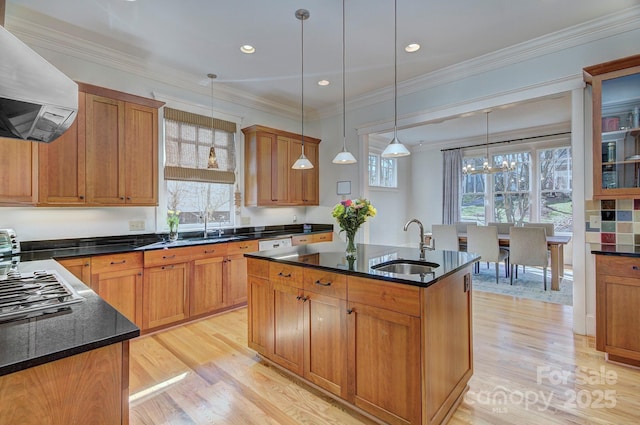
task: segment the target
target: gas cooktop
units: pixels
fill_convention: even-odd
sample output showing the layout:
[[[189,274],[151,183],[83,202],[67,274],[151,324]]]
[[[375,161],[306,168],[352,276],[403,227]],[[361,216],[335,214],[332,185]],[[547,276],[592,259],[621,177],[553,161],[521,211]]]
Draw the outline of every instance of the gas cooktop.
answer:
[[[67,282],[55,271],[37,271],[29,273],[22,273],[12,270],[4,275],[0,275],[0,322],[23,319],[43,314],[58,312],[72,304],[84,301],[84,298],[77,294],[71,285]]]

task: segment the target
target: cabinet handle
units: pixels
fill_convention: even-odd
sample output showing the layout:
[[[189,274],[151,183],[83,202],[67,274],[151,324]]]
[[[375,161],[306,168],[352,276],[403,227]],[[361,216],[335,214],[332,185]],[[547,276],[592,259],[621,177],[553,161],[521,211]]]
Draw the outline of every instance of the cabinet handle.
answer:
[[[131,200],[131,197],[128,197],[125,199],[130,200]]]
[[[122,197],[119,197],[120,200],[124,200],[125,198],[121,196]]]
[[[161,268],[162,270],[169,269],[173,269],[174,267],[174,265],[171,265],[167,266],[162,266]]]
[[[166,259],[171,259],[176,257],[176,255],[174,254],[170,256],[164,256],[161,258]]]
[[[635,270],[639,270],[639,267],[634,265],[633,267],[632,265],[632,269]]]
[[[349,314],[349,315],[353,313],[354,311],[354,309],[347,309],[346,312],[347,310],[347,314]]]
[[[284,274],[281,272],[279,272],[278,275],[279,276],[287,278],[290,278],[291,276],[291,274],[290,273],[285,275],[286,274]]]
[[[309,298],[305,296],[298,295],[296,298],[298,300],[303,300],[301,301],[306,302]]]
[[[303,296],[299,295],[295,298],[298,300],[300,300],[304,297]]]
[[[203,252],[206,254],[211,254],[215,252],[215,250],[210,250],[212,251],[206,250]]]
[[[90,266],[90,263],[85,263],[84,266],[86,267]]]
[[[317,285],[327,287],[331,286],[332,282],[323,283],[319,280],[316,280],[315,283]]]
[[[115,262],[113,261],[109,264],[113,265],[124,264],[126,263],[126,260],[121,260],[123,261]]]

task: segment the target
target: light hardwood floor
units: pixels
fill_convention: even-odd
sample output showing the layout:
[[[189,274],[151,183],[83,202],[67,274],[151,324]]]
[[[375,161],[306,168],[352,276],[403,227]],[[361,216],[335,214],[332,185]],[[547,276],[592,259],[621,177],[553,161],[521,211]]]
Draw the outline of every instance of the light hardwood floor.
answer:
[[[572,307],[474,291],[474,373],[465,399],[451,419],[449,424],[640,424],[640,371],[605,362],[603,353],[595,351],[593,338],[572,334]],[[245,308],[136,339],[131,343],[130,380],[130,425],[173,424],[369,424],[373,422],[265,364],[247,346],[247,319]]]

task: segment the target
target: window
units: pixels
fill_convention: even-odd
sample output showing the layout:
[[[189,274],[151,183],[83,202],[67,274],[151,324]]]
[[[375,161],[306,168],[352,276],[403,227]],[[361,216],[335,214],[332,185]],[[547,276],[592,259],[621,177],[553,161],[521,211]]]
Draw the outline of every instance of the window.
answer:
[[[368,161],[369,186],[391,188],[397,188],[397,160],[394,158],[382,158],[378,152],[369,152]]]
[[[572,223],[572,169],[571,152],[570,148],[557,148],[555,149],[548,149],[539,151],[539,157],[540,177],[541,181],[540,188],[541,195],[540,210],[540,222],[553,222],[557,231],[571,231]]]
[[[561,147],[533,149],[525,151],[503,153],[492,155],[493,164],[500,164],[505,160],[509,163],[513,162],[517,163],[515,171],[487,174],[465,175],[463,179],[463,190],[461,206],[461,220],[466,221],[475,221],[481,224],[493,221],[521,223],[526,222],[547,222],[554,223],[557,232],[572,232],[572,214],[571,147]],[[470,164],[477,169],[482,167],[484,157],[464,158],[464,164]]]
[[[205,212],[208,221],[217,223],[221,226],[233,224],[235,169],[235,124],[230,122],[181,111],[165,108],[165,178],[167,186],[167,209],[181,211],[179,223],[187,225],[191,224],[198,225],[203,222]]]

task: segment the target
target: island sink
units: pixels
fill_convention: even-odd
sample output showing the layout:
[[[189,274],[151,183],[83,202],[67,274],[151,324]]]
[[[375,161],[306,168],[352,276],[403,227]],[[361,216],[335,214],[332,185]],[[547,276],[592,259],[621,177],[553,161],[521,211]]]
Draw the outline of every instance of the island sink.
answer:
[[[435,263],[424,261],[408,260],[401,259],[389,261],[372,266],[371,268],[378,271],[399,274],[420,274],[433,273],[440,265]]]

